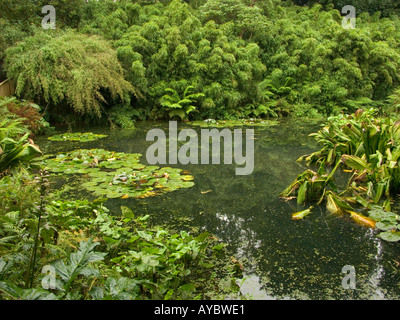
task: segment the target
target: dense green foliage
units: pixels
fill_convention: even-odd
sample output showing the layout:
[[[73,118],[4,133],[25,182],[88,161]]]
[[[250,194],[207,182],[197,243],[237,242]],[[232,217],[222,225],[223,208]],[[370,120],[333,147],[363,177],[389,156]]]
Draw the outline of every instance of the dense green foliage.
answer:
[[[127,207],[122,207],[122,218],[114,217],[101,202],[90,202],[86,200],[62,200],[57,196],[43,194],[44,179],[39,176],[33,189],[37,195],[45,196],[46,201],[39,204],[31,212],[14,210],[0,216],[0,233],[2,237],[0,244],[0,295],[2,299],[49,300],[112,300],[221,298],[235,291],[234,275],[237,267],[234,263],[227,264],[219,258],[224,246],[211,238],[207,232],[193,236],[191,232],[183,231],[176,233],[160,226],[151,226],[148,222],[149,216],[135,217],[133,212]],[[220,278],[224,278],[230,285],[218,289]],[[2,187],[12,182],[10,177],[0,180]],[[50,270],[54,270],[54,278],[44,275]],[[33,200],[18,198],[24,204]],[[1,205],[7,200],[2,198]],[[218,268],[219,272],[215,273],[214,268]],[[8,192],[14,189],[8,186]]]
[[[39,105],[32,103],[31,101],[19,100],[14,97],[0,97],[0,113],[2,120],[0,127],[0,135],[0,139],[6,136],[12,138],[21,133],[30,133],[31,136],[51,131],[51,127],[40,112],[41,109]]]
[[[385,16],[388,16],[392,14],[396,14],[400,8],[398,1],[394,0],[293,0],[293,3],[300,5],[304,5],[311,6],[317,3],[325,6],[333,4],[335,8],[340,9],[345,6],[348,5],[354,6],[359,13],[366,12],[373,14],[379,11]]]
[[[29,137],[42,132],[49,128],[49,124],[43,119],[38,110],[40,107],[28,101],[20,101],[13,98],[8,98],[0,97],[0,114],[1,118],[0,123],[0,177],[11,173],[14,169],[19,167],[21,163],[28,163],[36,156],[42,152],[39,148]]]
[[[117,60],[116,54],[107,43],[95,37],[90,37],[69,32],[53,36],[42,32],[28,38],[7,50],[6,65],[8,76],[16,80],[16,95],[25,97],[29,99],[38,99],[45,104],[59,105],[66,101],[77,114],[91,114],[100,117],[102,112],[101,107],[102,102],[106,103],[104,96],[106,92],[113,101],[117,99],[123,100],[126,93],[134,91],[132,87],[124,80],[122,70]]]
[[[378,106],[388,109],[387,100],[398,86],[400,23],[395,1],[371,1],[367,11],[365,1],[351,2],[357,9],[356,29],[343,29],[340,9],[344,5],[339,1],[293,1],[279,1],[211,0],[204,2],[195,1],[183,2],[178,0],[157,2],[149,1],[54,1],[57,12],[57,30],[34,31],[40,26],[42,15],[38,8],[43,2],[35,4],[27,0],[19,0],[19,6],[11,6],[10,0],[1,4],[7,9],[0,18],[0,23],[5,30],[0,37],[1,48],[0,59],[6,55],[5,70],[8,76],[17,80],[17,95],[51,105],[46,111],[53,115],[60,112],[60,105],[68,106],[78,113],[95,118],[105,113],[110,123],[131,127],[131,120],[169,118],[171,109],[163,107],[161,98],[166,94],[165,90],[174,90],[180,95],[190,86],[194,92],[202,95],[195,105],[196,112],[185,112],[185,118],[197,120],[210,118],[230,119],[284,115],[315,116],[336,114],[341,111],[353,112],[360,107]],[[20,19],[24,7],[30,14],[27,22]],[[8,49],[6,54],[4,50],[18,40],[24,41]],[[26,61],[27,56],[35,58]]]

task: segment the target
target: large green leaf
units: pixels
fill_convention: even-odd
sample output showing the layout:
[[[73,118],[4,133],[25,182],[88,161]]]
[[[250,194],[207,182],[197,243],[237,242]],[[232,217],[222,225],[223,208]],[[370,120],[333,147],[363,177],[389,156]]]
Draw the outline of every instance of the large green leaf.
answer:
[[[98,270],[93,268],[89,266],[90,262],[102,261],[107,253],[97,252],[93,251],[95,247],[99,245],[99,242],[93,242],[93,239],[89,239],[88,241],[81,241],[78,251],[70,254],[67,264],[62,260],[56,261],[53,265],[55,268],[57,274],[61,277],[64,282],[62,289],[66,291],[78,275],[82,275],[86,276],[93,275],[99,275]]]
[[[308,181],[305,181],[300,187],[298,192],[297,201],[298,204],[301,204],[305,202],[307,194],[307,191]]]
[[[343,157],[341,158],[345,165],[352,169],[357,170],[364,170],[369,168],[369,165],[366,160],[364,160],[359,157],[352,155],[348,155],[346,154],[341,156]]]
[[[33,159],[37,155],[42,153],[38,146],[26,141],[28,136],[27,134],[18,141],[8,138],[3,139],[0,143],[0,173],[17,165],[22,162],[28,162]]]

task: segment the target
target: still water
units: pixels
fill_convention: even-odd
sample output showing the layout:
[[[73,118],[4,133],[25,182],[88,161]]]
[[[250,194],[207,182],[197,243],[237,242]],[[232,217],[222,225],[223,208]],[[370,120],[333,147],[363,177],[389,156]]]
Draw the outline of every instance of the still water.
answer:
[[[318,130],[319,125],[314,122],[293,119],[281,121],[277,126],[254,128],[254,169],[251,175],[239,176],[235,174],[236,163],[228,164],[168,165],[188,170],[194,177],[195,187],[182,189],[155,197],[142,199],[109,199],[105,205],[111,209],[124,205],[131,207],[137,215],[150,214],[154,223],[171,224],[175,229],[191,227],[211,232],[227,244],[235,257],[243,262],[245,269],[245,278],[241,286],[242,293],[253,299],[398,299],[400,295],[400,244],[386,242],[376,237],[373,231],[331,214],[323,207],[314,209],[312,214],[300,221],[291,221],[291,213],[305,209],[294,201],[285,202],[277,196],[307,167],[295,161],[302,155],[317,150],[319,145],[307,135]],[[138,122],[135,130],[107,130],[85,129],[97,133],[105,133],[109,137],[93,142],[65,144],[47,141],[42,137],[37,141],[45,152],[52,153],[80,148],[98,148],[129,153],[143,153],[142,163],[147,164],[145,154],[152,141],[146,141],[146,134],[152,128],[162,128],[168,135],[168,122]],[[343,289],[342,281],[346,274],[341,271],[346,266],[354,266],[356,273],[356,289]],[[179,123],[178,130],[189,127]],[[199,128],[191,127],[199,132]]]

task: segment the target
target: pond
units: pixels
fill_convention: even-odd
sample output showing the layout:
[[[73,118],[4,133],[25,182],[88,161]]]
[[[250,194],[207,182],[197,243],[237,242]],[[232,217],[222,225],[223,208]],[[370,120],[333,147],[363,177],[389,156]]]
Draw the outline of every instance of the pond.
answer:
[[[398,299],[400,295],[399,284],[400,245],[396,243],[388,243],[374,236],[374,231],[360,226],[331,214],[323,207],[317,207],[308,217],[298,221],[291,220],[291,214],[305,208],[296,204],[296,200],[285,202],[277,196],[305,169],[305,164],[295,162],[302,155],[317,150],[319,145],[307,135],[318,130],[319,123],[302,119],[279,120],[279,125],[264,127],[254,127],[254,171],[249,175],[235,175],[236,164],[167,165],[188,170],[194,177],[195,186],[143,199],[108,199],[106,206],[117,211],[122,204],[131,207],[137,215],[150,214],[154,223],[169,224],[177,229],[190,227],[211,232],[227,244],[235,257],[242,261],[245,268],[241,287],[242,293],[253,299]],[[106,138],[91,142],[54,142],[42,137],[36,141],[45,153],[53,153],[81,148],[99,148],[121,152],[142,154],[141,163],[146,164],[146,151],[153,142],[145,140],[149,129],[160,128],[168,132],[168,122],[139,122],[134,130],[85,129],[92,132],[106,134]],[[353,266],[355,271],[356,287],[345,289],[342,285],[342,280],[348,274],[341,272],[345,266]],[[190,126],[179,123],[179,129]],[[191,126],[198,132],[200,128]],[[82,128],[75,129],[82,132]]]

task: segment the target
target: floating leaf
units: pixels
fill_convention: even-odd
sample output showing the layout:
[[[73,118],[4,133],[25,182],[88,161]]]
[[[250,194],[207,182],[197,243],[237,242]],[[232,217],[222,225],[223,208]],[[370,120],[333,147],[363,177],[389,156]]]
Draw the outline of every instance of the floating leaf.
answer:
[[[67,133],[56,135],[47,138],[50,140],[55,141],[73,141],[84,142],[93,141],[97,140],[101,138],[107,137],[107,135],[90,133],[92,132],[84,133],[77,132],[75,133]]]
[[[294,213],[292,215],[292,220],[297,220],[302,219],[306,216],[310,214],[313,208],[313,206],[309,207],[308,209]]]
[[[376,221],[359,213],[357,213],[353,211],[348,211],[350,214],[352,219],[359,225],[371,228],[375,228]]]
[[[380,230],[385,231],[391,230],[392,229],[398,225],[396,225],[394,226],[393,224],[385,222],[382,222],[378,221],[375,226]]]
[[[400,240],[400,232],[396,232],[386,231],[387,232],[382,232],[379,234],[378,235],[380,238],[386,241],[392,242],[396,242]]]
[[[257,119],[249,118],[251,119],[229,120],[221,120],[209,119],[201,121],[191,121],[186,123],[193,126],[206,127],[225,127],[246,126],[250,126],[265,127],[274,126],[278,124],[278,121],[273,120]]]
[[[194,180],[194,177],[190,175],[183,175],[182,178],[183,181],[190,181]]]
[[[65,153],[60,153],[55,156],[44,159],[45,166],[48,171],[61,175],[74,174],[87,174],[81,178],[85,180],[80,185],[97,196],[105,196],[108,198],[144,198],[176,190],[182,188],[189,188],[194,185],[193,176],[186,174],[182,175],[182,170],[178,168],[150,166],[147,167],[139,162],[141,154],[132,154],[112,152],[101,149],[83,149]]]

